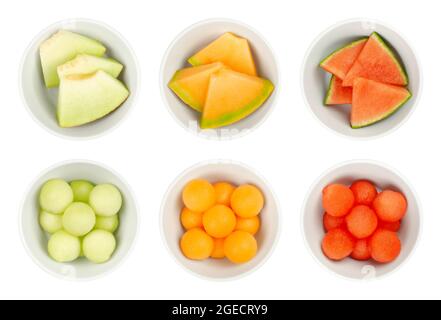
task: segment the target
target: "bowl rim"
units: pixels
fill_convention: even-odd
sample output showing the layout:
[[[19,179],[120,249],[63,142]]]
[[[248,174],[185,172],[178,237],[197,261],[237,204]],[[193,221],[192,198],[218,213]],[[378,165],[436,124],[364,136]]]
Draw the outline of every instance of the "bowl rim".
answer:
[[[263,125],[274,111],[278,101],[281,84],[281,71],[278,56],[269,42],[259,31],[250,25],[241,21],[234,19],[217,17],[202,20],[188,26],[176,35],[168,46],[163,56],[159,73],[159,82],[161,97],[164,105],[172,117],[186,132],[205,140],[222,141],[229,141],[242,138],[253,132]],[[261,120],[250,128],[245,130],[241,130],[239,133],[231,135],[220,135],[216,134],[216,136],[204,135],[199,132],[195,132],[179,120],[175,113],[173,111],[167,100],[164,72],[167,60],[176,44],[183,36],[197,28],[207,25],[213,23],[228,23],[235,24],[248,30],[256,34],[269,50],[274,60],[276,72],[276,79],[277,85],[271,96],[273,100],[269,109]],[[186,108],[185,104],[182,105]]]
[[[113,169],[99,162],[83,159],[72,159],[59,162],[45,169],[34,178],[31,181],[22,198],[19,210],[18,223],[20,238],[23,246],[29,256],[37,266],[48,274],[56,278],[69,282],[90,282],[95,281],[114,272],[126,262],[133,252],[138,240],[140,225],[139,206],[133,189],[121,175]],[[65,277],[60,274],[49,269],[38,259],[36,258],[26,241],[23,229],[23,220],[24,207],[28,197],[33,187],[42,177],[56,169],[65,166],[75,164],[81,164],[97,166],[109,172],[119,179],[124,185],[124,186],[129,192],[133,201],[134,212],[137,222],[137,224],[133,241],[129,248],[121,260],[113,267],[95,276],[89,277],[79,277],[75,278]]]
[[[424,81],[422,64],[418,54],[414,47],[407,37],[396,29],[388,24],[380,20],[360,17],[361,18],[353,18],[340,21],[328,27],[317,35],[307,50],[303,60],[300,75],[300,82],[301,90],[304,102],[307,108],[316,120],[325,128],[338,136],[347,138],[348,139],[356,141],[370,141],[382,138],[392,134],[399,129],[406,123],[407,123],[417,108],[420,102],[423,93]],[[408,114],[401,121],[391,128],[380,133],[364,137],[359,137],[342,133],[330,127],[320,119],[312,109],[312,107],[307,98],[305,85],[304,83],[304,79],[306,71],[306,66],[308,59],[314,48],[326,34],[341,26],[352,23],[356,23],[367,22],[382,26],[397,34],[407,45],[414,56],[419,77],[419,87],[417,93],[413,94],[414,102],[412,107]]]
[[[112,132],[120,127],[128,118],[132,113],[133,107],[135,107],[137,103],[141,86],[141,70],[139,61],[133,48],[128,41],[122,34],[107,23],[97,20],[85,18],[68,18],[53,23],[43,29],[37,34],[32,39],[28,46],[26,48],[22,56],[19,68],[18,87],[22,103],[34,121],[42,128],[46,131],[59,138],[74,141],[86,141],[100,138]],[[25,63],[32,47],[40,41],[43,35],[45,35],[49,30],[64,24],[75,23],[80,22],[97,25],[109,31],[118,37],[126,47],[135,64],[136,72],[136,87],[134,91],[130,89],[131,101],[125,114],[118,122],[106,129],[98,133],[81,137],[58,132],[45,125],[34,113],[31,106],[27,102],[26,97],[26,93],[23,87],[23,79]]]
[[[163,244],[176,264],[188,273],[203,280],[221,283],[236,281],[247,277],[261,269],[269,260],[273,255],[278,245],[282,231],[282,216],[280,203],[271,184],[257,171],[253,168],[241,162],[232,160],[222,159],[213,159],[200,162],[184,170],[171,182],[164,195],[161,205],[159,215],[159,227]],[[193,270],[182,263],[174,253],[169,245],[164,228],[164,219],[166,203],[175,186],[183,177],[197,169],[208,166],[210,165],[233,165],[249,171],[254,175],[261,179],[270,192],[276,207],[275,214],[278,220],[274,240],[269,251],[256,266],[247,271],[235,276],[220,278],[216,278],[203,275]]]
[[[372,282],[381,280],[391,276],[402,268],[409,262],[414,255],[418,246],[419,246],[423,231],[424,220],[422,204],[418,195],[413,186],[409,181],[400,171],[389,165],[379,161],[367,159],[356,159],[352,160],[346,161],[337,164],[327,169],[317,178],[314,181],[309,188],[302,206],[302,212],[300,216],[300,226],[303,239],[305,245],[310,254],[316,262],[319,265],[328,272],[341,279],[358,283],[363,282]],[[313,251],[308,241],[304,224],[305,218],[307,214],[307,203],[315,188],[325,177],[338,169],[354,164],[373,165],[378,166],[395,174],[403,180],[415,199],[416,206],[418,209],[418,216],[420,223],[417,232],[417,238],[407,257],[398,265],[390,271],[384,274],[373,277],[359,278],[348,277],[333,270],[320,261]]]

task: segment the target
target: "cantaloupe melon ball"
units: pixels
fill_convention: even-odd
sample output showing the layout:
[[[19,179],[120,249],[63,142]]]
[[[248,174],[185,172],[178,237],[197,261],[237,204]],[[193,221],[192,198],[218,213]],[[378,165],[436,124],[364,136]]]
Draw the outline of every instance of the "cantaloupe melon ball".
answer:
[[[49,213],[45,211],[41,211],[40,213],[39,220],[40,225],[42,229],[50,234],[53,234],[63,229],[62,222],[62,216]]]
[[[84,253],[84,256],[90,261],[97,264],[101,264],[109,261],[113,254],[116,248],[116,240],[113,234],[107,231],[101,230],[94,230],[86,236],[83,240],[82,248]]]
[[[192,211],[201,213],[206,211],[215,205],[216,201],[216,197],[215,190],[212,184],[205,180],[201,179],[197,179],[189,182],[185,187],[183,191],[182,198],[185,205],[188,209]]]
[[[203,215],[203,225],[207,233],[211,236],[215,238],[224,238],[231,234],[234,230],[236,226],[236,216],[232,210],[228,207],[223,205],[217,205],[207,211]]]
[[[108,184],[103,184],[97,186],[91,191],[89,199],[89,203],[90,205],[98,216],[112,216],[117,214],[121,209],[123,200],[120,191],[114,185]]]
[[[260,223],[260,219],[258,216],[251,218],[237,218],[237,222],[235,230],[238,231],[244,231],[249,233],[252,235],[256,235],[260,229],[261,221]]]
[[[257,254],[258,249],[258,245],[256,239],[250,234],[246,232],[242,231],[236,231],[227,237],[224,243],[224,249],[226,257],[232,262],[236,264],[241,264],[246,263],[252,260]]]
[[[118,214],[113,216],[107,217],[97,216],[96,219],[95,229],[107,231],[113,233],[118,229],[119,225],[119,218]]]
[[[62,230],[61,230],[51,236],[48,243],[48,252],[51,258],[60,263],[71,262],[75,260],[80,256],[81,248],[81,244],[79,238],[72,235]]]
[[[62,219],[63,227],[66,231],[72,235],[79,237],[85,236],[88,233],[95,227],[96,219],[95,213],[92,208],[88,205],[84,203],[79,202],[75,202],[68,207],[65,212]]]
[[[214,247],[213,251],[211,255],[211,258],[216,259],[221,259],[225,258],[224,244],[225,240],[226,239],[214,239]]]
[[[214,248],[214,242],[213,238],[208,235],[205,231],[199,228],[195,228],[186,232],[181,239],[180,245],[182,252],[188,259],[201,261],[209,258],[213,252]]]
[[[230,183],[226,182],[218,182],[213,185],[215,190],[216,198],[216,203],[221,205],[230,206],[231,204],[231,197],[236,187]]]
[[[203,215],[202,213],[194,212],[188,209],[189,208],[185,208],[182,210],[181,217],[181,223],[185,230],[190,230],[196,228],[203,228],[203,221],[202,217]]]
[[[70,184],[74,194],[74,201],[77,202],[81,202],[88,203],[90,194],[94,187],[94,185],[90,182],[82,180],[78,180],[76,181],[72,181]]]
[[[231,204],[232,208],[236,214],[240,217],[245,218],[251,218],[259,215],[263,208],[265,202],[264,197],[261,191],[256,187],[252,185],[242,185],[235,190],[232,195],[231,200]]]
[[[60,179],[54,179],[46,182],[41,189],[39,197],[40,207],[45,211],[54,214],[62,214],[66,209],[73,201],[74,198],[72,189],[69,184],[65,181]]]

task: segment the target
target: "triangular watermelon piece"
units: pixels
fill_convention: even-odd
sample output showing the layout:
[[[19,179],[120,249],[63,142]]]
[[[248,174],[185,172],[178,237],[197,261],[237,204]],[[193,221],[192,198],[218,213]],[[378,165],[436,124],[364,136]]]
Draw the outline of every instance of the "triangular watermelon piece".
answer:
[[[360,77],[384,83],[401,86],[406,86],[408,83],[408,78],[405,70],[391,49],[387,45],[378,33],[373,33],[366,44],[356,61],[347,75],[344,79],[343,84],[345,86],[352,86],[355,79]]]
[[[356,129],[368,126],[378,122],[392,115],[410,99],[412,95],[407,89],[403,87],[380,83],[375,81],[362,78],[358,78],[354,80],[353,93],[352,109],[351,118],[351,126]]]
[[[344,79],[349,71],[352,67],[365,45],[369,38],[364,38],[351,43],[340,49],[334,52],[321,62],[320,66],[326,71],[332,74],[342,80]]]
[[[353,92],[352,88],[348,87],[343,87],[343,81],[336,77],[337,76],[332,76],[325,100],[325,105],[335,105],[352,104],[352,96]]]

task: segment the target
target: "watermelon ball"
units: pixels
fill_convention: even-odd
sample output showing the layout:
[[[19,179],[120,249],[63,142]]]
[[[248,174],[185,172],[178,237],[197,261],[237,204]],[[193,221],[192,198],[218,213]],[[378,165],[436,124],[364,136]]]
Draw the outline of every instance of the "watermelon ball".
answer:
[[[322,242],[322,249],[324,254],[330,259],[336,261],[340,261],[350,256],[353,251],[355,246],[355,242],[353,238],[350,233],[343,229],[340,228],[329,231],[324,238]]]
[[[394,232],[398,232],[401,228],[401,221],[393,222],[389,222],[379,221],[379,228],[382,229],[388,230]]]
[[[353,207],[355,202],[355,198],[353,193],[349,187],[339,184],[333,184],[326,187],[323,191],[323,198],[322,200],[325,211],[330,215],[334,217],[342,217],[347,215]]]
[[[378,219],[374,211],[370,208],[366,206],[356,206],[346,218],[346,222],[348,230],[355,238],[360,239],[364,239],[370,236],[374,233],[378,226]]]
[[[400,255],[401,249],[401,242],[396,232],[380,229],[374,233],[369,242],[369,246],[372,257],[376,262],[381,263],[389,263],[393,261]]]
[[[326,232],[328,232],[334,229],[341,228],[346,228],[346,222],[344,217],[334,217],[330,215],[327,213],[325,213],[323,219],[324,229],[325,227]]]
[[[351,257],[352,258],[359,261],[366,261],[370,259],[371,257],[368,240],[366,239],[361,239],[363,240],[358,240],[355,244],[354,250],[353,251]]]
[[[355,199],[355,204],[358,205],[362,205],[371,206],[375,199],[378,193],[376,188],[371,182],[363,180],[359,180],[359,181],[354,182],[350,188],[352,191],[354,195]]]
[[[407,201],[405,197],[402,193],[387,190],[382,192],[378,195],[374,201],[373,206],[374,209],[377,214],[379,219],[385,222],[396,222],[402,220],[406,214],[407,208]]]

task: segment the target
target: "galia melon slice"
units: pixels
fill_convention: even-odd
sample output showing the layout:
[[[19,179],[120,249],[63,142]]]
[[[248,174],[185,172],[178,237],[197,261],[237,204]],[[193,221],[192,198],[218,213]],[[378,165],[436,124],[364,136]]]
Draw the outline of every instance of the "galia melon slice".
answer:
[[[222,63],[214,63],[212,64],[187,68],[177,71],[169,84],[169,88],[186,104],[197,111],[201,112],[205,102],[210,79],[211,74],[220,70],[225,67]]]
[[[373,33],[366,44],[349,72],[343,82],[343,86],[352,86],[355,79],[360,77],[384,83],[401,86],[406,86],[408,83],[408,78],[404,67],[402,66],[393,52],[384,41],[378,33]]]
[[[118,78],[123,69],[123,65],[113,59],[81,54],[74,59],[58,67],[58,74],[59,78],[71,75],[80,75],[91,74],[101,70],[106,72],[115,78]]]
[[[375,81],[361,78],[357,78],[354,82],[353,93],[353,102],[351,117],[351,124],[353,128],[360,128],[368,126],[378,122],[392,115],[410,99],[412,95],[407,89],[403,87],[380,83]]]
[[[81,35],[67,31],[61,30],[40,45],[40,55],[42,67],[45,83],[47,88],[57,87],[59,84],[59,79],[57,71],[57,67],[75,58],[79,54],[87,54],[100,57],[104,56],[106,49],[102,44],[97,41]]]
[[[83,125],[99,119],[109,114],[119,107],[129,96],[129,92],[125,86],[118,80],[103,71],[99,71],[94,74],[88,75],[82,75],[68,76],[61,79],[57,112],[59,123],[61,127],[73,127]]]
[[[325,70],[330,73],[342,80],[344,79],[349,71],[352,67],[361,52],[368,40],[368,38],[364,38],[359,40],[355,41],[344,47],[334,52],[321,62],[320,66]]]
[[[353,92],[352,88],[348,87],[343,87],[343,81],[336,77],[337,76],[332,76],[327,94],[325,100],[325,105],[335,105],[352,104],[352,96]]]
[[[238,72],[244,73],[249,75],[256,76],[257,74],[256,68],[251,49],[248,40],[237,36],[231,33],[226,33],[187,60],[191,65],[196,66],[217,62],[221,62],[232,69]]]
[[[271,95],[274,89],[273,84],[268,80],[252,76],[226,69],[224,69],[211,75],[209,87],[206,102],[204,106],[201,122],[201,128],[206,129],[223,127],[237,122],[245,118],[260,108]]]

